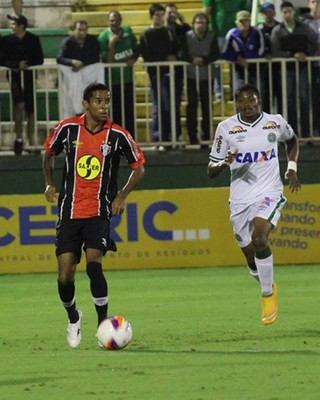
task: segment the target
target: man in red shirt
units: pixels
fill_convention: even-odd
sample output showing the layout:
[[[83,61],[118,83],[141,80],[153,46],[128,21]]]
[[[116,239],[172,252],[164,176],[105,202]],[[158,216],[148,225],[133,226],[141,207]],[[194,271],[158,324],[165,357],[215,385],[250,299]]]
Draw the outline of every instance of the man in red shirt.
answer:
[[[110,91],[104,84],[94,83],[86,88],[83,95],[83,105],[85,112],[82,116],[70,118],[60,122],[44,143],[45,152],[43,166],[46,183],[45,198],[52,203],[58,198],[59,216],[55,245],[58,264],[58,290],[60,298],[68,314],[69,321],[67,339],[71,347],[77,347],[81,341],[81,328],[82,312],[76,308],[75,293],[75,276],[76,266],[80,261],[82,244],[86,255],[86,271],[90,280],[90,287],[98,318],[98,325],[107,318],[108,300],[108,291],[107,282],[102,270],[102,257],[109,250],[116,251],[116,247],[109,235],[110,222],[113,215],[121,215],[124,211],[126,198],[144,176],[144,155],[128,131],[111,121],[108,115],[111,100]],[[58,197],[54,181],[54,157],[64,150],[66,154],[62,186]],[[124,155],[132,171],[124,187],[118,192],[117,175],[121,155]]]

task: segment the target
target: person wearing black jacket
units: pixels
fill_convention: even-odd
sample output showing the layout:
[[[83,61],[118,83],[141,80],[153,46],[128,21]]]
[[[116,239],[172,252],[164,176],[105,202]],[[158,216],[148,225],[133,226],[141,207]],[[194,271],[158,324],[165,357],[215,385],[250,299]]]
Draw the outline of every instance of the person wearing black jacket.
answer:
[[[290,58],[294,58],[296,62],[288,62],[286,65],[286,74],[280,78],[286,79],[287,89],[287,109],[288,121],[296,133],[298,133],[303,137],[310,137],[310,132],[309,115],[310,109],[308,75],[308,65],[305,58],[314,55],[315,48],[317,40],[317,33],[306,24],[298,20],[296,16],[296,10],[291,2],[286,1],[281,4],[280,8],[283,19],[283,21],[272,30],[271,37],[271,47],[273,57]],[[300,114],[300,129],[298,129],[298,124]],[[298,94],[296,93],[298,88]]]
[[[56,60],[58,64],[69,66],[76,72],[85,66],[100,62],[100,50],[97,38],[93,35],[87,33],[88,29],[88,24],[86,20],[80,20],[75,22],[74,27],[74,35],[69,36],[62,41]]]
[[[142,33],[140,40],[140,48],[141,54],[145,62],[176,61],[178,57],[178,52],[180,44],[175,33],[171,28],[164,26],[165,9],[162,5],[155,3],[150,7],[149,12],[152,23],[150,27]],[[169,141],[171,137],[171,115],[170,92],[170,79],[168,66],[162,66],[158,68],[154,65],[147,68],[151,84],[151,90],[153,105],[152,137],[155,142],[162,141]],[[160,95],[158,92],[158,81],[160,81]],[[160,97],[160,104],[157,98]],[[178,101],[175,101],[177,107]]]
[[[26,30],[28,23],[27,18],[22,15],[7,15],[7,18],[11,20],[11,24],[12,34],[2,37],[0,44],[0,52],[1,56],[0,64],[10,69],[8,76],[11,86],[12,97],[15,107],[14,113],[16,138],[14,144],[14,151],[16,155],[21,155],[23,148],[23,131],[22,127],[24,110],[26,112],[27,120],[27,134],[29,145],[34,145],[34,72],[28,68],[30,67],[43,64],[44,58],[40,41],[37,36]]]

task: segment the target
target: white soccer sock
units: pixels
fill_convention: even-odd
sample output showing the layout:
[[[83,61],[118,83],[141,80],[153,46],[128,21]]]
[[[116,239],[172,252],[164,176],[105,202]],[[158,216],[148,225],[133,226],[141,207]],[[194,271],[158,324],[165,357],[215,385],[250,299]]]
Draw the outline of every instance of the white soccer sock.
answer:
[[[258,270],[255,270],[251,269],[248,265],[247,267],[249,272],[251,276],[259,282],[260,281],[259,279],[259,275]]]
[[[272,284],[273,286],[273,256],[272,254],[266,258],[262,259],[259,259],[255,257],[255,261],[257,268],[258,271],[261,288],[262,295],[265,296],[271,295],[273,291]]]

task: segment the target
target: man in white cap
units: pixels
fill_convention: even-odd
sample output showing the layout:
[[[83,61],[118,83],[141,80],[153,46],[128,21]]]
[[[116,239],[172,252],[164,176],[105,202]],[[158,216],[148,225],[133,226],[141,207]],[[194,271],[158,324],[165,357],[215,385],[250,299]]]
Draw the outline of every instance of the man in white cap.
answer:
[[[226,37],[221,58],[235,62],[235,76],[234,89],[236,90],[241,86],[242,86],[246,78],[245,70],[247,70],[247,81],[260,87],[260,83],[257,82],[257,73],[258,65],[253,63],[248,64],[248,59],[252,59],[261,58],[264,54],[265,49],[263,36],[261,32],[251,25],[251,16],[249,12],[245,10],[241,10],[236,15],[236,27],[229,30]]]

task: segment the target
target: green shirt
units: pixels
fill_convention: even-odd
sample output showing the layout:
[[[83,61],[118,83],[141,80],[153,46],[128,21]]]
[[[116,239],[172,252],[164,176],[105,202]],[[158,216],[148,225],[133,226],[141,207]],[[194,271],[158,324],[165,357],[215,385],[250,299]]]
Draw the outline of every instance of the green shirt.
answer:
[[[243,10],[250,11],[250,7],[248,5],[248,0],[203,0],[203,6],[206,8],[211,6],[211,18],[210,25],[212,30],[217,32],[218,37],[225,37],[229,30],[235,27],[235,23],[236,15],[238,11]]]
[[[137,59],[139,54],[139,45],[137,40],[132,30],[129,26],[121,26],[120,30],[121,30],[120,36],[121,40],[116,43],[115,46],[114,63],[124,63],[131,59]],[[110,28],[106,28],[99,36],[98,39],[100,47],[100,55],[102,62],[108,62],[109,40],[113,34]],[[121,84],[121,68],[112,68],[112,84]],[[133,78],[132,71],[133,71],[131,67],[126,67],[123,69],[124,83],[132,82]]]

